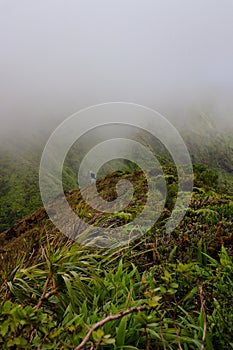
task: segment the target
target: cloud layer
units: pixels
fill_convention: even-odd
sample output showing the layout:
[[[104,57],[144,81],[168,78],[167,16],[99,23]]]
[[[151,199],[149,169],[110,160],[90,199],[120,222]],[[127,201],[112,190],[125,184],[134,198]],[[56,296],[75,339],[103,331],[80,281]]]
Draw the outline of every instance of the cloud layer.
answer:
[[[233,57],[233,2],[229,0],[169,0],[121,0],[115,1],[101,0],[97,1],[85,0],[63,0],[37,1],[23,0],[19,2],[9,0],[0,2],[0,92],[1,102],[0,106],[1,136],[17,131],[27,134],[39,130],[51,129],[66,117],[80,109],[98,103],[112,101],[127,101],[145,105],[156,109],[174,122],[203,110],[219,119],[223,125],[232,125]]]

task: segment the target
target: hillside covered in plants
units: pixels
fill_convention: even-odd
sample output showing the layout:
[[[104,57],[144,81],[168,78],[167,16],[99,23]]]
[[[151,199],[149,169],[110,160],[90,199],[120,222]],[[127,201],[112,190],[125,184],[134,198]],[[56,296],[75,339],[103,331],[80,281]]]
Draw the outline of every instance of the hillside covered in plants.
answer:
[[[62,235],[52,224],[43,208],[39,209],[0,234],[1,263],[0,292],[0,348],[5,349],[126,349],[130,350],[181,349],[232,349],[233,317],[232,307],[233,291],[233,265],[232,261],[233,249],[233,197],[218,188],[218,174],[204,165],[194,165],[195,177],[195,185],[190,206],[180,225],[168,236],[164,230],[174,206],[177,188],[175,168],[170,164],[164,166],[167,182],[168,193],[165,208],[158,221],[146,235],[124,247],[112,249],[87,248]],[[112,199],[116,196],[115,187],[118,180],[126,178],[131,180],[134,186],[134,201],[124,212],[116,213],[113,218],[108,215],[99,215],[83,202],[78,189],[66,192],[67,199],[75,213],[88,222],[105,227],[112,225],[120,226],[129,221],[140,211],[145,199],[146,181],[142,172],[138,171],[134,173],[116,172],[97,182],[97,187],[104,198]]]
[[[0,233],[8,229],[20,219],[38,209],[42,206],[39,188],[39,170],[40,160],[45,139],[37,136],[26,140],[16,139],[14,143],[10,140],[4,142],[2,141],[0,145],[0,220]],[[188,148],[194,165],[198,165],[205,166],[214,171],[218,176],[214,178],[205,173],[201,174],[203,181],[209,182],[211,186],[217,187],[224,193],[233,194],[233,170],[232,166],[233,162],[233,149],[232,130],[227,131],[219,130],[211,124],[210,120],[201,118],[198,124],[198,129],[191,125],[189,128],[182,131],[182,135]],[[63,185],[65,190],[78,189],[77,178],[77,171],[82,155],[88,151],[98,138],[93,133],[82,137],[81,142],[73,146],[69,152],[64,164],[63,171]],[[156,144],[156,152],[160,157],[163,163],[164,158],[169,159],[165,149],[160,144]],[[129,165],[127,171],[134,171],[133,167]],[[144,136],[147,145],[148,141],[148,135]],[[108,169],[111,174],[111,167]]]

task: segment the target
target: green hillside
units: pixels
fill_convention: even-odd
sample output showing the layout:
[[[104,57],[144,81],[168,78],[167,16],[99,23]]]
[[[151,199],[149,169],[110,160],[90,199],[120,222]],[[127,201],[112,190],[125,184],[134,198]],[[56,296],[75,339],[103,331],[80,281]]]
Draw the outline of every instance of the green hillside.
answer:
[[[9,142],[0,148],[0,207],[1,211],[0,220],[0,232],[11,227],[16,221],[31,213],[42,205],[40,197],[38,182],[38,170],[44,142],[40,139],[33,140],[28,141],[16,143]],[[233,170],[232,166],[233,162],[233,133],[229,131],[225,132],[216,131],[216,128],[210,126],[206,121],[198,131],[193,127],[188,132],[184,130],[183,135],[191,156],[193,163],[205,165],[217,172],[219,186],[224,193],[233,194]],[[69,190],[78,188],[77,181],[77,172],[81,158],[95,143],[96,139],[91,135],[86,135],[79,143],[74,145],[69,152],[64,164],[63,171],[63,185],[65,190]],[[152,142],[152,147],[160,157],[163,165],[164,156],[169,159],[165,148],[158,143],[154,144]],[[128,170],[134,170],[132,164],[126,163],[126,170],[128,165]],[[147,137],[143,136],[145,141],[147,145],[150,140],[147,134]],[[107,170],[111,173],[111,165]],[[51,180],[51,186],[53,185]]]
[[[193,163],[206,165],[216,171],[219,176],[219,186],[226,192],[233,194],[233,129],[226,131],[219,130],[207,116],[201,115],[199,119],[195,119],[196,126],[189,125],[189,130],[183,133],[184,140],[189,150]]]
[[[205,135],[195,131],[183,133],[194,163],[194,187],[190,206],[180,224],[169,235],[165,229],[173,211],[177,195],[177,171],[163,147],[157,142],[150,144],[163,166],[167,188],[165,208],[157,221],[146,234],[120,248],[104,249],[85,246],[74,240],[62,234],[52,223],[41,204],[38,185],[38,170],[42,148],[38,142],[15,149],[14,145],[0,149],[0,185],[1,204],[0,235],[0,349],[10,349],[143,350],[178,349],[219,350],[232,349],[233,317],[232,307],[233,291],[233,234],[232,133],[215,132],[210,124],[207,129],[205,120]],[[101,228],[120,227],[124,236],[124,225],[131,222],[142,210],[147,198],[147,181],[142,171],[132,163],[125,161],[123,171],[112,172],[112,162],[106,164],[107,176],[103,175],[97,180],[97,188],[106,201],[116,199],[116,184],[123,179],[130,180],[134,188],[133,200],[123,211],[112,214],[103,213],[90,207],[82,198],[77,185],[77,172],[82,154],[92,147],[92,143],[84,142],[72,147],[64,163],[63,180],[66,198],[75,214],[88,223]],[[131,234],[140,231],[140,225],[132,228]],[[62,198],[58,196],[56,202],[58,208]],[[146,137],[145,143],[149,143],[150,138]],[[146,136],[140,135],[141,141]]]
[[[49,220],[43,208],[28,216],[0,235],[1,252],[0,297],[0,345],[2,349],[113,349],[151,350],[158,349],[232,349],[233,314],[231,305],[233,296],[233,265],[232,261],[233,249],[233,197],[221,193],[202,176],[208,169],[204,167],[196,167],[195,187],[190,207],[180,225],[168,236],[165,231],[165,225],[171,214],[176,196],[175,188],[176,176],[172,166],[167,166],[166,171],[169,181],[169,194],[165,209],[159,220],[146,235],[124,247],[111,250],[84,247],[61,235]],[[134,200],[125,211],[114,215],[100,214],[87,206],[78,190],[67,192],[67,199],[75,213],[88,222],[104,227],[115,225],[121,226],[139,212],[145,198],[146,181],[141,171],[133,174],[117,172],[96,183],[104,198],[115,198],[115,185],[121,179],[127,178],[133,182],[135,189]]]

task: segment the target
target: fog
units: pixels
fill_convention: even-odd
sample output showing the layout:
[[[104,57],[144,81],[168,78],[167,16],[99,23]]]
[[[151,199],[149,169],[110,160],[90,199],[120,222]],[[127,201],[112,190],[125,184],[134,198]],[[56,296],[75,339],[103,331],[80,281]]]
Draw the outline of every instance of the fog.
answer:
[[[22,0],[0,0],[0,112],[1,124],[0,137],[6,136],[10,137],[16,134],[37,136],[52,131],[55,126],[79,109],[103,102],[116,101],[126,101],[144,105],[155,109],[169,119],[176,125],[184,125],[190,116],[196,117],[203,112],[217,120],[220,127],[232,127],[233,103],[232,95],[233,87],[233,39],[233,0],[119,0],[115,1],[103,0],[94,1],[86,0],[42,0],[38,1]]]

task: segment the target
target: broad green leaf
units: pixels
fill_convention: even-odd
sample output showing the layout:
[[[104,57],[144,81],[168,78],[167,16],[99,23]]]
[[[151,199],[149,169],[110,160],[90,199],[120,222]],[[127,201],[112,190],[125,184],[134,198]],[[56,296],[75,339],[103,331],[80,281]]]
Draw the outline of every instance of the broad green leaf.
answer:
[[[117,329],[116,336],[116,342],[117,346],[123,346],[125,342],[126,331],[127,321],[127,317],[123,317],[120,321],[119,325]]]
[[[0,333],[3,337],[7,334],[9,327],[9,321],[6,321],[1,324],[3,325],[0,325]]]

